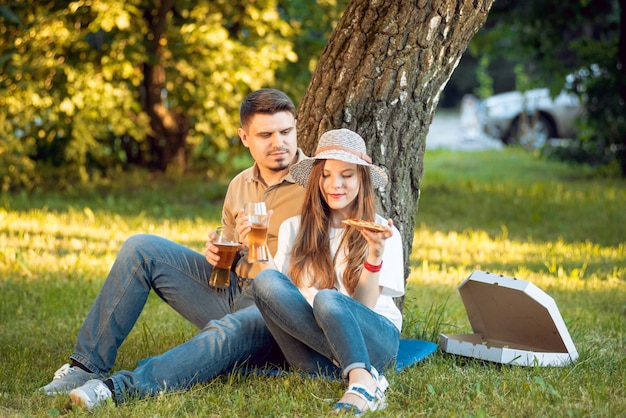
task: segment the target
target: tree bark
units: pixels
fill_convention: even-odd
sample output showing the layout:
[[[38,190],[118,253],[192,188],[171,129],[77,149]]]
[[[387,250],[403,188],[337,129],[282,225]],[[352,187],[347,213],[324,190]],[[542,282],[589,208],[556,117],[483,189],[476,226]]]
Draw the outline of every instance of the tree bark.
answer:
[[[162,62],[164,61],[161,43],[165,36],[168,15],[174,7],[174,0],[162,0],[155,9],[147,9],[144,16],[150,30],[150,37],[148,41],[148,47],[149,61],[143,64],[143,108],[150,118],[151,132],[148,136],[146,147],[142,153],[142,165],[164,172],[171,164],[175,164],[180,172],[186,169],[186,140],[190,125],[185,115],[167,106],[163,97],[166,85],[166,72]]]
[[[464,1],[460,0],[352,0],[348,6],[324,50],[298,111],[298,130],[300,145],[307,154],[314,152],[319,136],[327,130],[344,127],[358,132],[366,141],[369,153],[375,163],[385,168],[390,177],[390,184],[378,195],[383,216],[391,217],[401,233],[404,245],[405,273],[405,284],[410,272],[409,257],[413,243],[414,229],[422,178],[426,136],[442,91],[471,39],[485,21],[493,0]],[[396,302],[401,309],[405,300],[401,297]]]

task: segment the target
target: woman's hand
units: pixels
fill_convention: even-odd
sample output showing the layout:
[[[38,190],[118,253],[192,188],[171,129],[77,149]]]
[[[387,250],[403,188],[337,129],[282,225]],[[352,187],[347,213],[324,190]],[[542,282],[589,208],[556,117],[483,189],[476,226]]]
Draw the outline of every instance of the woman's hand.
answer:
[[[379,284],[379,275],[378,270],[373,271],[364,267],[362,271],[361,276],[353,294],[352,297],[371,309],[374,309],[382,289]],[[366,229],[361,229],[361,233],[367,241],[369,246],[366,263],[375,266],[381,266],[386,240],[394,234],[392,219],[388,219],[385,230],[380,232]]]
[[[385,241],[393,235],[393,221],[388,218],[385,231],[379,232],[363,228],[360,231],[367,241],[369,246],[367,262],[373,265],[378,265],[382,262],[382,258],[384,251]]]

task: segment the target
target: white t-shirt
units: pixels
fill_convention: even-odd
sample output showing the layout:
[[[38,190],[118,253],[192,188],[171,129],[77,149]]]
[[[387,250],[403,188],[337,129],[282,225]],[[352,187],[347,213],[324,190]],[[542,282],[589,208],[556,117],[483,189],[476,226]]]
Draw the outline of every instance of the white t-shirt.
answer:
[[[373,310],[389,319],[400,331],[402,326],[402,314],[395,304],[392,298],[402,296],[404,292],[404,269],[402,240],[399,232],[394,225],[392,237],[386,240],[383,256],[383,265],[380,272],[379,281],[382,291]],[[286,219],[279,227],[277,251],[273,259],[277,267],[283,274],[287,274],[292,246],[300,227],[300,215]],[[342,278],[345,267],[345,257],[339,257],[335,267],[337,290],[344,294],[350,296],[344,285]],[[335,255],[345,229],[341,228],[331,228],[330,235],[331,258]],[[315,286],[299,289],[312,306],[314,296],[319,291]],[[376,222],[383,224],[387,223],[383,217],[376,215]]]

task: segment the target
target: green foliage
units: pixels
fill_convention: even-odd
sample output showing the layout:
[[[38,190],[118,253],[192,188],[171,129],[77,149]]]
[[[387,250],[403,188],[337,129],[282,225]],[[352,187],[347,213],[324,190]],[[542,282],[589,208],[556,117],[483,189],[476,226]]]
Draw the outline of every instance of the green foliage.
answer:
[[[596,170],[540,160],[518,149],[474,153],[427,151],[404,313],[403,337],[436,341],[438,334],[472,332],[457,286],[476,268],[532,281],[554,298],[581,357],[569,367],[519,367],[495,364],[436,352],[423,362],[400,373],[389,373],[388,408],[371,416],[412,417],[486,416],[491,417],[546,416],[625,416],[626,410],[626,360],[626,248],[622,239],[626,234],[626,197],[624,179],[598,177]],[[326,415],[345,388],[343,382],[302,377],[296,374],[273,378],[233,373],[194,387],[189,391],[165,393],[88,413],[70,407],[67,396],[49,397],[32,393],[47,382],[73,349],[75,336],[124,240],[133,233],[152,232],[201,251],[208,231],[218,225],[224,185],[203,177],[176,178],[135,173],[66,191],[47,189],[32,193],[3,193],[0,197],[0,350],[0,416],[19,417],[286,416],[313,417]],[[198,331],[152,293],[135,328],[120,349],[115,369],[133,369],[139,360],[163,352],[191,338]]]
[[[287,63],[277,70],[276,81],[276,86],[290,95],[295,101],[303,97],[319,58],[327,42],[327,38],[334,28],[342,13],[348,4],[348,0],[319,0],[314,2],[308,1],[279,0],[279,7],[283,17],[291,26],[294,32],[293,37],[294,49],[298,55],[298,60]]]
[[[4,188],[33,188],[37,183],[37,172],[44,167],[59,169],[57,175],[69,183],[87,181],[98,175],[151,162],[160,143],[147,140],[161,124],[173,123],[172,118],[178,116],[191,166],[228,176],[246,166],[249,161],[232,158],[243,150],[237,135],[239,104],[250,91],[266,86],[285,85],[294,94],[303,92],[311,72],[310,56],[319,54],[338,6],[333,2],[325,3],[320,10],[306,2],[287,2],[282,6],[276,0],[200,1],[178,1],[165,15],[164,30],[156,51],[152,42],[159,24],[156,17],[167,2],[154,2],[150,0],[92,0],[40,2],[18,0],[0,9],[0,127],[5,135],[0,140],[0,185]],[[146,88],[163,85],[160,101],[152,109],[146,102]],[[306,63],[306,71],[291,71],[277,79],[276,72],[299,60]],[[150,78],[146,72],[147,64],[157,69],[156,78]],[[302,51],[294,49],[298,34],[305,34],[308,40],[298,41]]]
[[[476,90],[478,97],[484,98],[492,96],[494,94],[493,87],[493,79],[489,76],[488,69],[489,60],[487,56],[483,55],[479,60],[478,66],[476,72],[476,76],[479,82],[479,86]]]
[[[597,167],[608,176],[614,176],[621,172],[618,164],[618,159],[616,155],[616,147],[607,144],[600,140],[597,141],[589,140],[590,136],[587,140],[583,139],[560,141],[546,146],[540,151],[547,159]],[[580,136],[584,139],[587,132],[593,128],[590,127],[582,128]]]
[[[626,175],[626,101],[626,75],[624,57],[619,55],[619,44],[626,45],[626,22],[619,21],[625,12],[619,8],[626,7],[623,1],[613,0],[563,2],[555,0],[549,2],[536,0],[521,2],[502,0],[494,3],[486,24],[471,41],[469,48],[471,53],[492,60],[500,56],[524,65],[516,70],[518,90],[526,90],[537,87],[548,87],[555,97],[563,88],[580,95],[587,110],[581,122],[579,140],[596,144],[589,146],[579,146],[570,153],[555,154],[566,158],[569,154],[578,156],[573,161],[583,158],[584,162],[592,162],[597,159],[597,154],[591,153],[585,156],[584,149],[614,149],[603,156],[617,161],[622,174]]]

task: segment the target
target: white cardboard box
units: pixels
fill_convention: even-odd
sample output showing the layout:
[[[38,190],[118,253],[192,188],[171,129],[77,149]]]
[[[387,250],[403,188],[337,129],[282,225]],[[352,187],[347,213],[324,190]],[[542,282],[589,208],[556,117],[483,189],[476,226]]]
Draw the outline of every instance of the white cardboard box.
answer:
[[[459,285],[459,291],[466,309],[474,334],[440,334],[439,344],[444,352],[501,363],[528,366],[564,366],[578,359],[578,354],[564,322],[553,298],[530,282],[500,275],[476,270]]]

